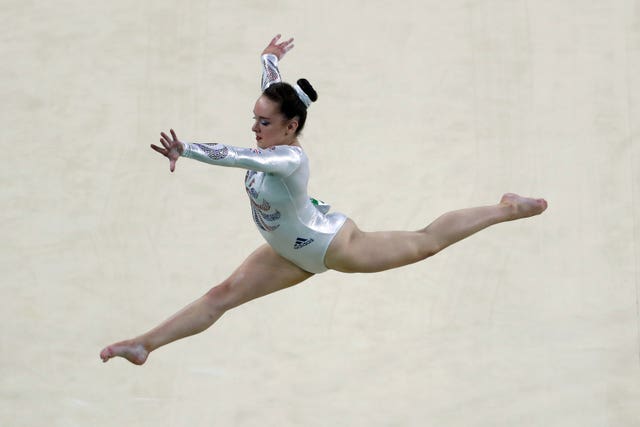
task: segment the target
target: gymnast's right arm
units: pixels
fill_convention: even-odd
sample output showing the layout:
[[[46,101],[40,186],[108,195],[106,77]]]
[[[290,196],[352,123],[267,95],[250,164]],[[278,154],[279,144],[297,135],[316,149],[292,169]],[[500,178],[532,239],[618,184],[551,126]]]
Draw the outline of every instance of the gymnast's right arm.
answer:
[[[243,148],[223,144],[201,143],[183,143],[183,150],[181,156],[207,163],[220,166],[233,167],[270,173],[282,176],[288,176],[296,170],[301,162],[301,151],[298,147],[284,146],[274,146],[267,149]]]
[[[283,176],[288,176],[298,168],[302,159],[302,152],[298,147],[284,146],[277,146],[266,149],[257,149],[243,148],[220,144],[184,143],[178,139],[175,132],[172,128],[170,137],[162,131],[160,140],[162,148],[152,144],[151,148],[168,158],[170,162],[170,171],[174,173],[176,161],[182,156],[215,165],[240,168],[270,173]]]

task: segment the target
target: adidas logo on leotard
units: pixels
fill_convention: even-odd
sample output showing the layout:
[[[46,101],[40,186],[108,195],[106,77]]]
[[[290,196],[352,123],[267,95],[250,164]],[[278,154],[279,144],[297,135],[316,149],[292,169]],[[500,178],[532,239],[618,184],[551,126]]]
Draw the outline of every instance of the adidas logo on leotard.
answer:
[[[303,247],[308,245],[314,241],[314,239],[310,238],[311,239],[306,239],[298,237],[294,245],[294,249],[299,249]]]

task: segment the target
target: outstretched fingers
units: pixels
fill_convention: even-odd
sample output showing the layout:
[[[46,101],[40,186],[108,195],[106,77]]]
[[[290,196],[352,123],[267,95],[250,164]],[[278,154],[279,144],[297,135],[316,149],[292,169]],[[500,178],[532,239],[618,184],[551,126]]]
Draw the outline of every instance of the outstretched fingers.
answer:
[[[168,151],[165,149],[155,145],[156,144],[151,144],[150,147],[157,152],[167,157],[168,157]]]
[[[173,141],[169,138],[167,134],[163,132],[161,132],[161,137],[160,141],[164,147],[168,150],[170,149]]]
[[[294,38],[290,38],[290,39],[283,42],[276,46],[280,49],[285,53],[292,49],[294,47],[293,40],[294,42]]]
[[[161,154],[166,157],[170,160],[170,171],[174,173],[176,162],[182,153],[183,149],[181,141],[179,140],[175,131],[172,129],[170,130],[171,136],[167,135],[164,131],[160,133],[161,137],[159,141],[161,142],[162,148],[154,144],[151,144],[151,148],[155,151]]]
[[[277,34],[270,42],[263,52],[263,54],[272,54],[277,55],[278,59],[282,59],[287,52],[291,50],[294,46],[293,42],[294,40],[293,38],[280,42],[281,34]]]
[[[281,34],[278,34],[271,40],[270,45],[274,45],[275,46],[280,38],[281,38]]]

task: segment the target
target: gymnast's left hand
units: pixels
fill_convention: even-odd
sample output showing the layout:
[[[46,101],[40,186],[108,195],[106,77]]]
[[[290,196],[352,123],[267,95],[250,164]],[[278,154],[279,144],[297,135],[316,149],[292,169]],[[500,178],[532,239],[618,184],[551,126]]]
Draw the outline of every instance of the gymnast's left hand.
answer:
[[[184,151],[184,147],[182,143],[176,135],[175,131],[172,129],[170,130],[171,136],[170,138],[165,132],[161,132],[161,136],[160,140],[162,147],[151,144],[151,148],[169,159],[170,163],[170,171],[174,172],[176,163],[178,159],[183,152]]]
[[[271,41],[267,47],[263,50],[262,55],[267,54],[273,54],[277,56],[278,60],[282,60],[286,53],[294,47],[293,43],[294,39],[292,38],[282,42],[279,42],[282,34],[277,34]]]

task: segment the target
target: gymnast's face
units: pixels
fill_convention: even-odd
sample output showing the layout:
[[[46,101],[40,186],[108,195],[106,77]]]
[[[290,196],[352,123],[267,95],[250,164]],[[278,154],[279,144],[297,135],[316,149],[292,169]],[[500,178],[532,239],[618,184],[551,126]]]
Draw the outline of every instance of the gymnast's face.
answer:
[[[266,148],[277,145],[288,145],[295,141],[295,130],[297,127],[297,123],[296,119],[288,120],[281,112],[278,104],[265,96],[261,96],[256,102],[254,109],[254,122],[252,129],[256,136],[256,143],[259,148]]]

